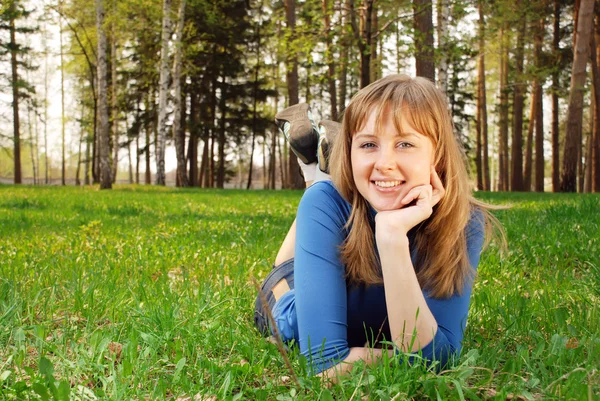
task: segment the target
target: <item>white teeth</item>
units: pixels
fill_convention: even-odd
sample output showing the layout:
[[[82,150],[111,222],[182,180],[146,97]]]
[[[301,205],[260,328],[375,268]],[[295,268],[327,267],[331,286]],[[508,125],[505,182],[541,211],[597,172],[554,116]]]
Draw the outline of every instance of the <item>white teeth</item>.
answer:
[[[399,181],[375,181],[375,185],[379,187],[385,188],[389,188],[397,186],[401,184],[401,182]]]

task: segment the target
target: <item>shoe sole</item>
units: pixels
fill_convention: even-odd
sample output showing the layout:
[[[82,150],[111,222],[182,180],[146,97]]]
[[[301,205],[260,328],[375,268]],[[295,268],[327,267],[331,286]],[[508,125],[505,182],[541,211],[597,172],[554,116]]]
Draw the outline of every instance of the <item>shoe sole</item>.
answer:
[[[308,164],[315,163],[317,160],[316,149],[318,145],[318,135],[293,135],[298,132],[303,133],[309,132],[314,133],[314,126],[311,122],[310,117],[310,109],[309,105],[304,103],[294,105],[283,110],[276,114],[275,119],[276,124],[285,137],[289,144],[291,149],[294,153],[303,163]],[[285,123],[289,123],[289,130],[285,131]]]
[[[294,289],[294,260],[291,259],[274,268],[267,276],[261,286],[261,292],[267,302],[267,306],[272,313],[274,307],[276,302],[273,292],[274,287],[283,280],[286,280],[290,289]],[[265,310],[265,305],[263,305],[260,294],[256,297],[255,305],[254,322],[259,331],[264,335],[270,334],[268,316]]]
[[[324,173],[329,174],[329,160],[332,147],[341,130],[341,124],[330,120],[320,120],[319,126],[320,134],[317,155],[319,169]],[[323,134],[321,127],[325,129]]]

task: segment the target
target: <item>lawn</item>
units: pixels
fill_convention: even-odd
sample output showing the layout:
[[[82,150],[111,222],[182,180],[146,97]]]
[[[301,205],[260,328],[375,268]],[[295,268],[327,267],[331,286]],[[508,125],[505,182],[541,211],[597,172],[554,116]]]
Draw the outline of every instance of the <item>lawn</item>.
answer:
[[[370,368],[357,363],[352,374],[338,384],[328,385],[306,374],[306,363],[293,348],[289,354],[297,381],[285,365],[275,345],[264,340],[254,328],[252,320],[255,291],[251,278],[262,279],[268,272],[278,248],[293,218],[301,193],[285,191],[182,190],[129,185],[102,192],[94,188],[40,188],[0,186],[0,399],[100,400],[297,400],[369,399],[378,400],[431,399],[469,400],[546,399],[600,400],[600,196],[565,194],[479,194],[478,198],[495,203],[511,203],[511,209],[495,212],[506,228],[509,246],[502,255],[494,243],[482,254],[462,355],[455,367],[436,375],[421,366],[409,366],[402,355]]]

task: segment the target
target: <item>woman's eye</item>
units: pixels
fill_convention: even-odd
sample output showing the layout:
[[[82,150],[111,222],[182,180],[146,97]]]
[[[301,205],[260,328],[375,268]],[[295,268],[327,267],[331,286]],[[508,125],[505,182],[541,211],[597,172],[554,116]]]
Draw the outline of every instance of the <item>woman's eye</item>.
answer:
[[[408,142],[401,142],[397,144],[397,147],[402,148],[412,148],[413,146],[414,145]]]
[[[361,143],[360,148],[367,149],[375,147],[375,144],[371,142],[367,142],[362,144]]]

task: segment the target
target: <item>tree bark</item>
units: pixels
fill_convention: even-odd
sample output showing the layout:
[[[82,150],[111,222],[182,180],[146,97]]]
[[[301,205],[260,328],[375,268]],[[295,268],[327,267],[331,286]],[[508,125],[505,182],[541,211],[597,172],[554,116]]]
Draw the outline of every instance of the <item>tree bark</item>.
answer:
[[[343,27],[340,42],[339,81],[339,92],[338,111],[337,116],[341,116],[345,108],[347,93],[348,56],[352,40],[348,33],[347,27],[352,28],[349,15],[350,7],[350,0],[341,0],[344,6],[342,8],[340,25]]]
[[[186,170],[185,147],[185,126],[182,121],[185,121],[185,113],[182,113],[182,100],[185,104],[185,99],[182,95],[181,85],[182,79],[182,38],[185,19],[185,14],[186,0],[181,0],[179,10],[177,29],[176,28],[175,50],[173,79],[174,93],[174,109],[173,132],[175,143],[177,163],[176,178],[176,186],[187,187],[188,183]]]
[[[165,158],[166,138],[167,132],[166,125],[168,93],[169,89],[169,69],[168,65],[169,59],[169,42],[171,35],[171,23],[170,18],[171,0],[163,0],[163,14],[161,39],[162,43],[161,48],[160,76],[159,93],[158,126],[158,135],[156,161],[157,167],[156,181],[157,185],[166,185],[165,166]]]
[[[219,162],[217,173],[217,188],[224,188],[225,176],[225,134],[227,118],[227,93],[226,84],[227,86],[225,75],[223,75],[222,82],[221,93],[221,97],[219,103],[219,107],[221,116],[219,132],[218,148]]]
[[[585,88],[586,72],[586,67],[589,51],[589,38],[592,28],[592,20],[594,5],[594,0],[581,0],[576,31],[576,45],[574,49],[574,57],[571,76],[571,81],[568,110],[567,113],[567,126],[561,177],[561,191],[566,192],[575,192],[576,188],[577,158],[580,153],[583,106],[583,97]]]
[[[65,101],[64,78],[64,62],[62,17],[59,17],[59,35],[60,57],[60,65],[61,87],[61,183],[64,187],[66,184],[66,154],[65,150],[66,146],[65,131],[65,121],[66,123],[65,114]],[[62,9],[62,1],[60,1],[58,6]]]
[[[501,55],[500,66],[500,72],[499,127],[499,132],[498,136],[499,144],[498,159],[499,157],[498,172],[498,191],[508,191],[508,132],[508,111],[509,107],[508,102],[508,89],[507,85],[508,81],[508,41],[506,33],[506,25],[504,24],[500,30]]]
[[[515,56],[516,78],[516,83],[514,89],[513,116],[512,148],[511,149],[511,191],[523,191],[523,154],[522,150],[523,146],[522,142],[524,95],[524,91],[525,79],[523,73],[524,47],[524,40],[526,32],[526,16],[525,14],[520,17],[516,51]]]
[[[483,190],[487,191],[491,191],[491,181],[489,163],[488,130],[487,117],[486,85],[485,80],[485,25],[483,7],[483,0],[478,0],[479,22],[479,52],[478,75],[478,96],[477,101],[480,112],[480,117],[481,141],[483,150],[482,154],[483,180]]]
[[[258,98],[257,100],[258,92],[258,83],[260,67],[260,23],[257,27],[256,35],[257,35],[256,62],[254,79],[253,88],[253,101],[252,128],[251,147],[249,165],[249,170],[247,184],[246,189],[249,190],[252,185],[253,165],[255,146],[257,131],[257,110]]]
[[[527,137],[525,148],[526,152],[525,157],[523,179],[523,190],[528,192],[531,191],[533,156],[533,135],[535,124],[536,112],[535,114],[536,107],[535,107],[537,100],[538,92],[536,89],[536,83],[534,82],[532,86],[532,90],[530,106],[530,121],[529,121]]]
[[[331,42],[331,26],[329,0],[322,0],[322,5],[324,17],[324,31],[326,51],[326,61],[328,68],[327,75],[329,95],[330,95],[330,119],[336,121],[337,121],[337,97],[336,90],[335,67],[333,52],[333,48]]]
[[[594,77],[594,85],[596,89],[595,95],[596,103],[596,107],[594,115],[594,128],[592,142],[592,175],[591,179],[592,183],[592,192],[600,192],[600,69],[600,7],[595,8],[595,20],[594,29],[596,58],[596,70],[597,74]]]
[[[106,34],[104,26],[104,13],[105,15],[103,0],[96,0],[97,31],[98,33],[98,49],[97,53],[98,57],[97,65],[98,85],[99,115],[99,156],[100,178],[100,189],[112,189],[112,184],[110,164],[109,143],[110,138],[108,109],[107,88],[107,59],[106,61],[107,45]]]
[[[146,99],[146,118],[145,131],[146,135],[145,140],[146,149],[145,156],[145,162],[146,166],[145,171],[145,184],[150,186],[151,182],[151,167],[150,163],[151,135],[154,129],[154,116],[153,118],[154,111],[150,107],[155,105],[153,99],[154,96],[150,93],[148,93]]]
[[[360,25],[357,24],[356,19],[356,10],[354,0],[349,0],[348,3],[350,15],[350,21],[352,28],[358,47],[360,55],[360,89],[366,86],[370,83],[371,73],[370,75],[371,51],[370,47],[372,31],[372,15],[374,0],[365,0],[360,10]]]
[[[432,14],[432,0],[413,0],[414,20],[414,33],[416,69],[416,75],[424,77],[429,79],[435,83],[434,44]]]
[[[373,82],[379,79],[379,65],[378,42],[379,42],[377,34],[379,27],[379,21],[378,16],[377,7],[375,2],[373,2],[373,6],[371,14],[371,33],[369,41],[370,54],[370,82]]]
[[[560,147],[559,140],[559,84],[559,59],[560,49],[559,45],[560,41],[560,11],[561,9],[559,0],[554,0],[554,17],[553,40],[553,49],[555,64],[552,74],[552,122],[551,126],[552,146],[552,191],[557,193],[560,189],[560,172],[559,151]]]
[[[112,128],[113,148],[112,173],[112,182],[116,183],[118,168],[119,140],[118,123],[117,87],[118,89],[117,80],[117,72],[116,63],[117,57],[116,34],[115,29],[113,24],[111,43],[111,118]]]
[[[299,103],[299,92],[298,69],[297,54],[293,51],[289,51],[287,57],[286,63],[287,71],[288,99],[289,98],[288,107]],[[290,180],[290,189],[302,189],[305,187],[303,177],[300,175],[298,162],[295,156],[290,150],[288,161],[288,168]],[[295,31],[296,29],[295,0],[284,0],[286,15],[286,24],[291,33],[292,40],[294,40],[296,35]]]
[[[543,147],[544,137],[543,114],[543,99],[542,78],[537,75],[535,82],[536,82],[535,89],[537,92],[535,107],[535,111],[536,115],[535,120],[535,146],[536,150],[535,163],[535,192],[544,192],[544,151]],[[541,71],[543,67],[542,54],[543,37],[545,32],[545,22],[543,17],[539,17],[534,35],[534,58],[537,71]]]
[[[13,0],[10,4],[10,13],[11,17],[10,22],[11,73],[11,81],[13,100],[12,104],[13,112],[13,137],[14,145],[13,149],[14,167],[14,184],[22,184],[21,157],[20,134],[19,103],[19,85],[18,66],[17,55],[16,32],[15,20],[13,16],[15,15],[15,3]]]
[[[449,12],[449,8],[448,3],[444,0],[437,0],[437,29],[438,45],[437,47],[439,56],[438,71],[438,87],[445,95],[447,92],[448,66],[447,43]]]
[[[198,177],[198,154],[199,122],[198,114],[199,112],[199,97],[195,85],[192,83],[190,94],[190,135],[188,147],[189,161],[189,185],[193,187],[199,186]]]

